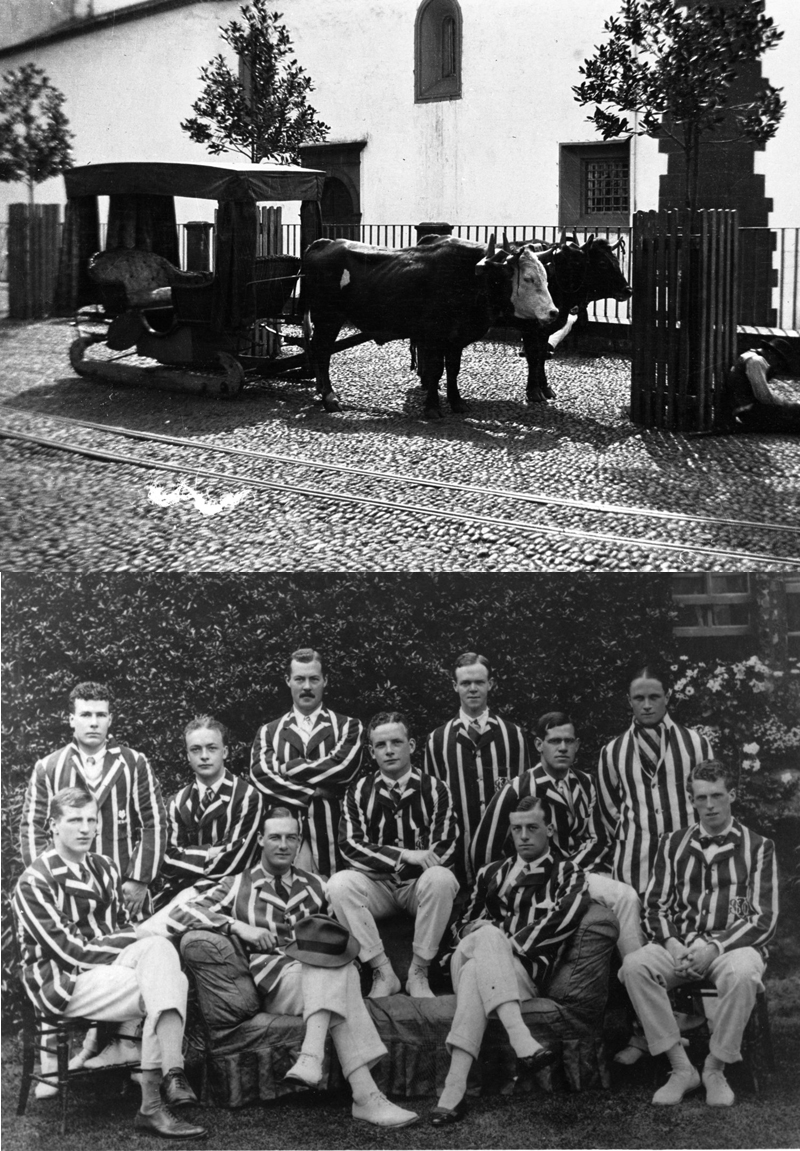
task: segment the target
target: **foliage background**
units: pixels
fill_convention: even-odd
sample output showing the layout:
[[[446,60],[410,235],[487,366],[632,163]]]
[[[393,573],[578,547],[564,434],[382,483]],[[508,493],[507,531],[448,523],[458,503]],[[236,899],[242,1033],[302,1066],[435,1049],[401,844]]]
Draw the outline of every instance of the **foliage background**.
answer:
[[[593,772],[601,745],[628,725],[625,668],[636,654],[662,655],[682,669],[673,630],[670,574],[615,575],[305,574],[204,574],[36,575],[19,573],[3,577],[2,847],[4,903],[21,869],[17,838],[23,793],[35,759],[69,741],[65,700],[73,684],[86,678],[107,681],[116,695],[113,735],[149,756],[167,796],[188,778],[181,730],[193,715],[206,710],[224,721],[231,731],[230,769],[246,775],[251,741],[259,725],[288,709],[283,663],[292,649],[308,645],[321,649],[329,664],[328,704],[365,720],[386,706],[400,707],[410,718],[418,743],[417,762],[425,735],[456,711],[451,669],[458,653],[474,649],[491,659],[495,683],[491,705],[531,733],[537,716],[559,705],[575,716],[582,742],[578,765]],[[711,722],[691,696],[672,709],[677,720]],[[10,969],[3,963],[3,990],[9,990]]]

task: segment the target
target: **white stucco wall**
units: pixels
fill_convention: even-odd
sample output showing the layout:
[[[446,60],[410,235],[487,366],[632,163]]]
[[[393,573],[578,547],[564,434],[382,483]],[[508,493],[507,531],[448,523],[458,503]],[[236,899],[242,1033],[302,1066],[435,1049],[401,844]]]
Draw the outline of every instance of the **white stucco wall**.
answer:
[[[362,155],[362,212],[364,221],[376,223],[445,219],[461,223],[556,223],[558,216],[558,143],[598,139],[572,95],[580,64],[602,38],[602,21],[619,7],[615,0],[463,0],[463,99],[414,105],[414,22],[419,0],[285,0],[280,7],[292,35],[298,60],[315,80],[311,101],[331,129],[330,140],[368,140]],[[33,57],[67,97],[66,109],[75,135],[76,163],[142,159],[206,159],[208,154],[179,128],[200,91],[199,68],[222,48],[217,28],[239,14],[237,2],[212,0],[0,59],[0,73]],[[795,175],[800,134],[800,3],[796,0],[767,0],[767,11],[787,33],[783,44],[765,58],[765,74],[783,88],[790,107],[778,136],[756,160],[775,203],[773,225],[800,225],[800,189]],[[635,209],[657,206],[658,176],[667,166],[654,141],[642,139],[635,144]],[[7,203],[26,198],[23,185],[0,185],[0,218],[5,218]],[[41,203],[64,200],[61,179],[41,184],[36,195]],[[208,217],[208,204],[184,205],[183,219]]]

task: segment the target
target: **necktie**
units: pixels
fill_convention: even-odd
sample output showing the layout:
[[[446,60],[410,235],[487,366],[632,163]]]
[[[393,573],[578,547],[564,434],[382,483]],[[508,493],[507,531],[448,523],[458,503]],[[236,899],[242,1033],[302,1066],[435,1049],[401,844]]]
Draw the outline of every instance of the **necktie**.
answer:
[[[285,903],[288,901],[289,893],[280,876],[276,875],[274,878],[274,887],[276,895]]]
[[[664,726],[660,724],[655,727],[649,728],[638,726],[636,730],[637,742],[643,765],[654,771],[657,767],[660,759],[661,749],[661,734]]]
[[[201,810],[204,811],[211,805],[215,797],[213,789],[209,787],[207,787],[201,801]]]
[[[311,715],[304,715],[302,719],[302,723],[304,731],[309,734],[311,733],[313,726],[313,721]]]
[[[474,721],[470,721],[468,728],[468,734],[473,742],[476,746],[481,737],[482,732],[480,726]]]
[[[399,807],[401,799],[401,794],[398,783],[394,783],[389,785],[388,791],[390,800],[392,805],[393,811],[397,811]]]
[[[722,846],[726,841],[725,835],[707,836],[700,835],[699,840],[699,844],[704,850],[711,846]]]
[[[573,803],[571,790],[566,780],[562,779],[557,783],[557,788],[571,812],[573,811]]]

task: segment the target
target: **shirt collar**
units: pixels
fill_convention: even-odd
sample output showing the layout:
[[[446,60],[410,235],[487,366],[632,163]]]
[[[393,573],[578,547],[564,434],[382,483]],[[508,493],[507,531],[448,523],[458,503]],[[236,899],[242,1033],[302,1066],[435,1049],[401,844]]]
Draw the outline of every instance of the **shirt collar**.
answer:
[[[222,774],[214,783],[206,784],[195,777],[195,787],[202,798],[206,791],[209,787],[213,791],[216,796],[225,779],[225,774],[224,770]]]
[[[517,856],[514,864],[508,874],[507,878],[510,882],[522,874],[531,871],[535,873],[544,871],[552,861],[552,853],[548,850],[544,855],[533,861],[527,861]]]
[[[382,772],[379,772],[380,777],[386,787],[390,789],[396,786],[400,794],[403,793],[413,772],[413,768],[409,768],[408,772],[398,779],[394,779],[387,776]]]
[[[489,708],[487,707],[478,717],[470,717],[461,707],[459,717],[466,730],[472,724],[476,724],[483,732],[488,724],[489,716]]]
[[[711,832],[707,831],[699,820],[696,826],[698,837],[705,837],[721,838],[725,837],[730,833],[734,826],[734,820],[732,816],[725,828],[717,832]]]
[[[298,728],[302,728],[306,719],[311,719],[311,728],[313,729],[323,708],[321,703],[313,712],[306,715],[302,713],[295,707],[293,707],[293,714],[295,723]]]
[[[108,747],[108,740],[101,747],[90,753],[85,753],[76,743],[75,746],[77,753],[81,761],[82,766],[85,767],[88,759],[91,758],[98,764],[102,763]]]

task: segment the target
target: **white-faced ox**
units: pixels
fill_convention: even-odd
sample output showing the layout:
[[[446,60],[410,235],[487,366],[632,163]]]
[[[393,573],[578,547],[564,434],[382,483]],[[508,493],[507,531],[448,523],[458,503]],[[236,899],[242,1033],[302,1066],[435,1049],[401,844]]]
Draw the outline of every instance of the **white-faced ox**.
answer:
[[[615,252],[622,245],[622,239],[612,246],[607,240],[592,236],[580,247],[574,238],[569,242],[564,236],[559,244],[539,251],[540,258],[547,269],[548,287],[558,311],[558,318],[548,325],[515,323],[522,333],[524,354],[528,364],[527,397],[529,403],[545,402],[554,395],[546,376],[545,363],[552,355],[555,348],[569,331],[577,315],[585,310],[590,302],[609,297],[621,301],[627,300],[633,293],[621,269]]]
[[[352,325],[380,345],[394,339],[411,339],[416,346],[422,386],[426,389],[425,417],[440,418],[438,383],[446,368],[447,398],[454,413],[466,411],[457,383],[463,348],[482,337],[491,326],[522,322],[551,324],[559,314],[548,290],[546,269],[531,247],[523,246],[513,252],[484,245],[451,237],[430,236],[414,247],[398,250],[378,248],[343,239],[316,241],[307,248],[302,261],[303,306],[313,322],[311,353],[318,388],[326,411],[339,411],[338,398],[330,382],[329,364],[341,326]]]

